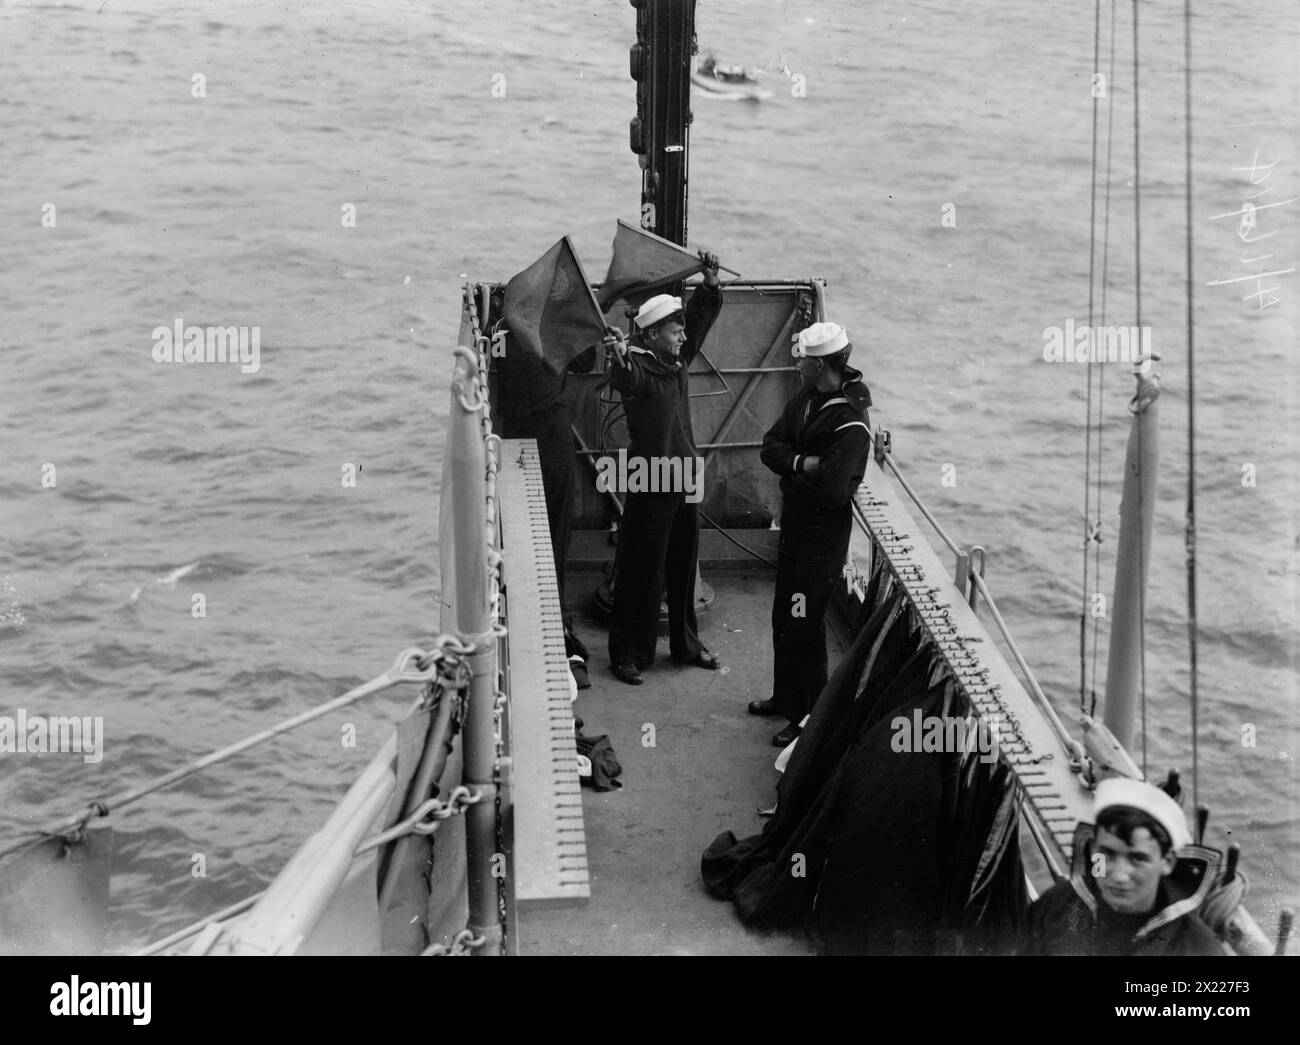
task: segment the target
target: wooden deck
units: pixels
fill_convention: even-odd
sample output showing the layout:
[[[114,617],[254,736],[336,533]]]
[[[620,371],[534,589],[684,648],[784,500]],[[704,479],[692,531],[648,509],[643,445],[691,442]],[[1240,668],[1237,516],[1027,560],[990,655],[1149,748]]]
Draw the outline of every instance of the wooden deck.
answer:
[[[700,880],[700,858],[707,845],[724,829],[744,838],[763,829],[755,808],[773,804],[777,779],[770,737],[785,723],[747,715],[747,701],[771,694],[770,574],[707,571],[706,579],[716,592],[712,610],[700,617],[701,637],[724,663],[719,673],[674,665],[668,658],[666,637],[661,639],[660,656],[639,687],[627,686],[611,676],[606,648],[606,624],[588,610],[599,575],[569,573],[568,598],[578,632],[591,649],[590,688],[581,692],[574,709],[588,735],[608,734],[623,769],[621,790],[598,792],[582,789],[591,895],[589,902],[561,909],[519,911],[518,953],[528,954],[812,954],[809,942],[789,935],[750,930],[739,921],[731,904],[713,899]]]

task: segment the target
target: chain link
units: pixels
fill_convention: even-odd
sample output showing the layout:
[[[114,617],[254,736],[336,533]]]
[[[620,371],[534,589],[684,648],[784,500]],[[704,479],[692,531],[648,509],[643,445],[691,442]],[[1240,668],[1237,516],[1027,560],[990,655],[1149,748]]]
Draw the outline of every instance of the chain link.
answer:
[[[432,944],[422,952],[420,956],[466,956],[471,955],[473,951],[483,946],[486,941],[484,936],[476,936],[470,929],[466,928],[457,933],[450,946],[439,943]]]
[[[502,577],[503,559],[499,546],[499,529],[497,525],[497,480],[502,450],[502,438],[493,431],[491,412],[488,406],[488,340],[484,337],[476,294],[468,283],[464,289],[464,300],[474,346],[478,372],[477,395],[482,407],[481,426],[485,447],[485,481],[488,588],[491,628],[486,635],[479,637],[482,641],[498,640],[509,633],[502,619]],[[498,665],[497,679],[494,688],[494,758],[496,850],[499,855],[506,852],[502,806],[502,764],[505,742],[503,727],[504,702],[503,679]],[[504,949],[507,924],[507,905],[506,880],[504,875],[497,877],[498,912]],[[474,938],[467,928],[453,942],[451,953],[464,953],[485,943],[482,937]],[[431,948],[429,953],[448,953],[445,948],[436,951]],[[457,951],[458,942],[463,943],[467,950]]]
[[[358,848],[355,855],[359,856],[406,834],[432,835],[443,822],[453,816],[464,813],[466,808],[481,801],[483,796],[460,784],[451,793],[445,802],[437,798],[432,798],[421,804],[410,816],[382,832],[363,842]]]

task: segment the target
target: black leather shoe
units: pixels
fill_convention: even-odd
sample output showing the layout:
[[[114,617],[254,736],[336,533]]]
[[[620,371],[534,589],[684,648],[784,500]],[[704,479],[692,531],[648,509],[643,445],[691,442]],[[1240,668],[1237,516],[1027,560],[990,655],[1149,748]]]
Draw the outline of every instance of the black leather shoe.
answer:
[[[780,713],[773,698],[752,701],[748,704],[747,709],[749,714],[757,716],[776,716]]]
[[[637,667],[629,661],[611,665],[614,676],[628,685],[642,685],[643,677]]]
[[[772,739],[772,745],[776,747],[784,748],[801,735],[801,730],[799,726],[791,722],[789,725],[778,733]]]
[[[717,655],[706,649],[702,649],[699,653],[685,663],[689,665],[697,666],[709,670],[718,670],[720,666],[720,661]]]

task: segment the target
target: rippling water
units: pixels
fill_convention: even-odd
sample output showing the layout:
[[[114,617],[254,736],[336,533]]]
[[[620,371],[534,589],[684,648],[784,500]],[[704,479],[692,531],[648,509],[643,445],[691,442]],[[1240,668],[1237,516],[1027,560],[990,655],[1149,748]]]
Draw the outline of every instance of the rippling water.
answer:
[[[627,148],[633,9],[613,2],[317,5],[191,6],[139,0],[103,5],[0,4],[0,221],[5,363],[0,393],[0,712],[103,715],[107,734],[104,760],[3,755],[0,801],[7,822],[40,823],[354,686],[437,625],[437,494],[447,375],[462,276],[505,279],[569,231],[595,277],[603,272],[615,218],[636,215],[640,175]],[[902,463],[960,540],[988,546],[993,587],[1043,685],[1067,714],[1077,707],[1084,413],[1082,369],[1041,362],[1043,328],[1087,320],[1092,5],[1024,3],[704,3],[697,19],[702,48],[761,70],[777,96],[759,106],[697,99],[692,134],[691,239],[748,276],[824,275],[834,316],[851,328]],[[1210,220],[1270,184],[1273,202],[1300,195],[1294,121],[1298,40],[1293,4],[1232,0],[1196,17],[1196,200],[1202,790],[1216,825],[1243,843],[1255,914],[1271,930],[1280,904],[1297,899],[1296,675],[1297,485],[1296,273],[1277,278],[1279,303],[1261,312],[1238,285],[1205,286],[1246,273],[1232,220]],[[129,948],[244,896],[270,878],[379,745],[404,697],[392,696],[200,776],[118,818],[113,945]],[[1142,311],[1162,355],[1164,457],[1147,636],[1151,770],[1190,765],[1182,547],[1186,382],[1179,12],[1142,5]],[[1133,323],[1130,42],[1127,4],[1119,9],[1108,302],[1112,322]],[[152,330],[176,322],[261,328],[260,370],[154,363]],[[1103,589],[1109,591],[1129,377],[1113,367],[1105,384]],[[1300,257],[1298,204],[1258,212],[1279,269]],[[1243,166],[1276,161],[1255,190]],[[339,744],[340,722],[358,725],[357,749]],[[805,77],[806,97],[793,97],[784,68]],[[191,878],[192,854],[206,855],[208,878]],[[340,483],[345,464],[359,467],[355,489]],[[943,465],[956,465],[956,488],[940,485]]]

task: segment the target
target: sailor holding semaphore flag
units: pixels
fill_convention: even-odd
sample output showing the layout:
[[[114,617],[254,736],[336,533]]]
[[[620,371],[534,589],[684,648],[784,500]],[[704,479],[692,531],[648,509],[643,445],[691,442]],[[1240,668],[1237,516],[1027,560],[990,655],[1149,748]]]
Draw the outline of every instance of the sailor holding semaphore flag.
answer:
[[[628,491],[615,561],[615,585],[609,637],[609,652],[613,674],[627,685],[641,684],[641,670],[653,662],[656,647],[661,592],[667,587],[670,655],[675,662],[716,670],[720,661],[700,640],[694,606],[699,537],[698,498],[684,490]],[[683,476],[702,459],[693,437],[688,383],[690,365],[722,307],[717,258],[703,253],[704,279],[685,306],[676,295],[658,294],[642,303],[633,320],[634,334],[629,342],[616,329],[604,340],[613,361],[611,384],[623,397],[630,440],[627,456],[644,461],[679,458]]]

